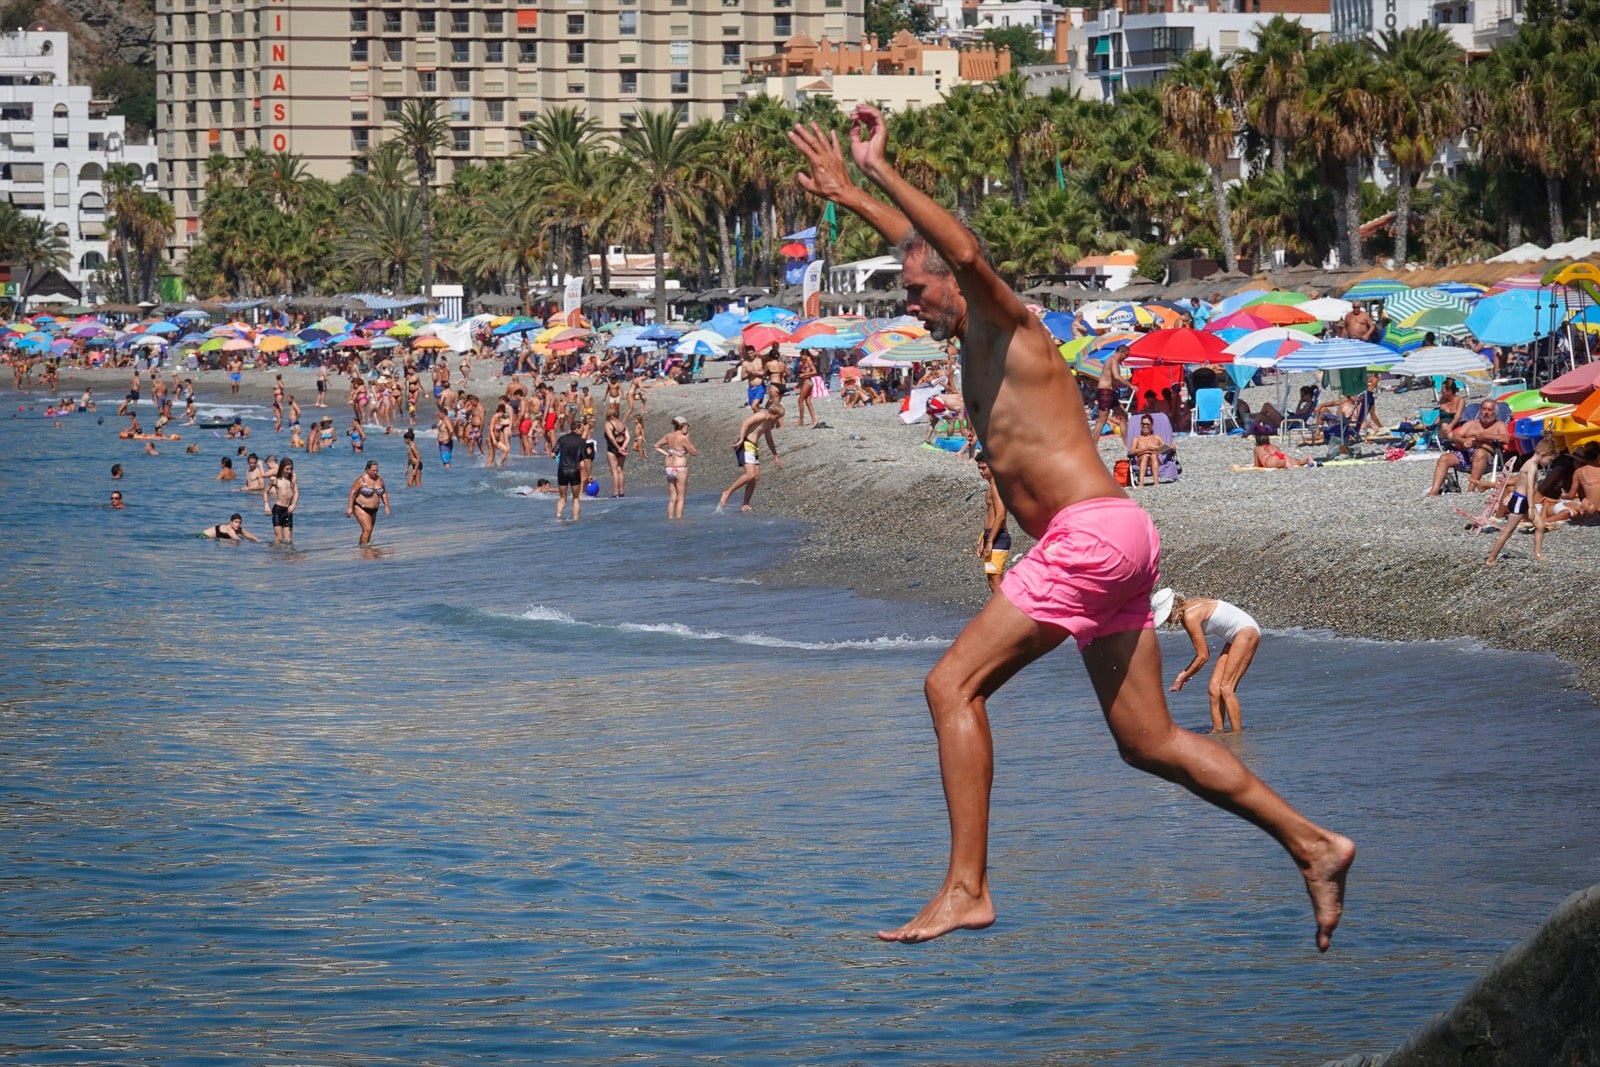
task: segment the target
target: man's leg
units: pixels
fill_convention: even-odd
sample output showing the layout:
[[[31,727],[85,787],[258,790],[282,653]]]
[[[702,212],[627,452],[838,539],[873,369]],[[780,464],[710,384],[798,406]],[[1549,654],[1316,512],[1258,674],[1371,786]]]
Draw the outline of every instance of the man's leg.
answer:
[[[995,595],[964,629],[928,675],[924,690],[937,734],[941,776],[949,814],[951,845],[947,875],[938,893],[912,921],[893,931],[879,931],[880,940],[920,943],[956,929],[980,929],[993,923],[994,911],[986,880],[987,832],[993,766],[992,745],[985,700],[1021,668],[1058,646],[1068,636],[1064,631],[1034,622],[1002,595]]]
[[[1085,663],[1122,758],[1130,765],[1186,787],[1196,795],[1259,826],[1285,847],[1300,869],[1313,905],[1319,951],[1326,951],[1341,914],[1346,874],[1355,857],[1356,847],[1349,839],[1321,828],[1296,811],[1219,744],[1177,727],[1168,714],[1162,681],[1159,644],[1153,630],[1128,631],[1098,638],[1084,652]]]

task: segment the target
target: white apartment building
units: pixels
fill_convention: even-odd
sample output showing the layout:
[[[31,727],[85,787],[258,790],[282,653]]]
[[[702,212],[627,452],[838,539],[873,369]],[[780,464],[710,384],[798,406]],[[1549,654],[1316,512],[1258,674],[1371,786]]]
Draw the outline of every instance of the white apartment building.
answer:
[[[1335,40],[1356,40],[1366,37],[1375,38],[1384,30],[1398,31],[1431,23],[1445,30],[1463,50],[1473,55],[1485,54],[1514,35],[1524,20],[1524,0],[1332,0],[1332,34]]]
[[[1316,35],[1330,32],[1328,0],[1203,0],[1124,0],[1128,6],[1103,8],[1079,30],[1069,32],[1082,35],[1088,85],[1086,94],[1113,101],[1122,90],[1151,86],[1188,52],[1207,47],[1219,56],[1253,47],[1255,30],[1279,14],[1299,21]]]
[[[108,258],[106,198],[102,180],[106,168],[117,163],[138,165],[148,191],[156,191],[158,177],[156,146],[128,143],[124,117],[107,114],[104,102],[92,101],[90,87],[68,84],[68,34],[42,30],[0,33],[0,195],[24,213],[43,218],[67,243],[72,261],[61,273],[82,291],[91,276]]]

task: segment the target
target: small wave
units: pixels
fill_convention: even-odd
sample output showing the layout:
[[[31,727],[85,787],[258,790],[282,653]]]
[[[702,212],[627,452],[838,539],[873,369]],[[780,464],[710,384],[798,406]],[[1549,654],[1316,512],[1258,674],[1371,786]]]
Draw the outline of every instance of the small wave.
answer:
[[[714,584],[745,585],[758,586],[762,584],[758,579],[739,577],[703,576],[696,580]]]
[[[562,611],[542,605],[536,605],[517,617],[526,621],[549,622],[629,633],[653,634],[698,641],[722,641],[749,646],[810,651],[866,650],[889,651],[947,647],[950,639],[933,636],[919,638],[905,635],[831,641],[804,641],[757,633],[734,634],[711,630],[700,630],[681,623],[624,623],[612,625],[592,623],[576,619]]]

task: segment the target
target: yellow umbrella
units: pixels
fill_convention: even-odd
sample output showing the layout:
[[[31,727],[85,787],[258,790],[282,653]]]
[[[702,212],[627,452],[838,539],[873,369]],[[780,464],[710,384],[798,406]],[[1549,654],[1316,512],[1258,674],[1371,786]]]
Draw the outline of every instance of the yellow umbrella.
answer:
[[[489,324],[493,327],[498,327],[514,321],[512,316],[500,316],[491,319]]]
[[[385,332],[390,336],[398,338],[404,338],[412,336],[416,333],[416,327],[409,323],[402,322],[397,324],[386,331]]]
[[[427,336],[419,339],[414,342],[412,347],[416,349],[428,349],[433,350],[450,348],[449,344],[441,338],[434,336]]]
[[[294,346],[302,342],[287,337],[276,335],[270,335],[261,339],[256,347],[261,351],[267,353],[275,353]]]
[[[560,333],[569,328],[563,323],[559,323],[550,325],[533,337],[531,343],[536,346],[546,343],[554,339]]]

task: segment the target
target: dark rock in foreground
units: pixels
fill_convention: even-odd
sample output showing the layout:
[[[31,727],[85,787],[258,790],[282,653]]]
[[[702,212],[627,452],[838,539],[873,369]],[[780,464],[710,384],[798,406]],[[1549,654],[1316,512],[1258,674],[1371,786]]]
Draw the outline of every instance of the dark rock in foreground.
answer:
[[[1469,990],[1455,1007],[1434,1020],[1391,1054],[1359,1055],[1333,1062],[1324,1067],[1538,1067],[1544,1065],[1587,1067],[1600,1064],[1600,889],[1600,884],[1571,895],[1532,936],[1506,952]]]

